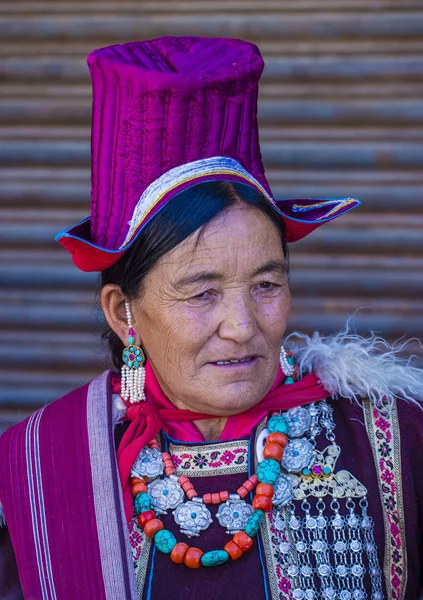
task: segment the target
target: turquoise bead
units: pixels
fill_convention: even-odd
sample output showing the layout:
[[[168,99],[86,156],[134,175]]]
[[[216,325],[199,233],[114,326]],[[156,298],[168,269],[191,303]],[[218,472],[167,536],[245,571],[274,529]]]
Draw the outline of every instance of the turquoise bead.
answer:
[[[281,415],[275,415],[269,419],[268,428],[269,432],[279,432],[285,434],[289,433],[289,424],[285,417]]]
[[[141,492],[135,496],[134,503],[134,509],[137,515],[138,515],[145,511],[150,510],[151,506],[151,501],[149,496],[147,493]]]
[[[128,344],[133,344],[135,342],[135,338],[133,336],[129,336],[128,339]]]
[[[285,385],[290,384],[296,383],[295,382],[295,380],[291,377],[286,377],[283,382]]]
[[[226,551],[222,550],[215,550],[205,553],[201,558],[201,562],[203,566],[207,567],[211,567],[220,565],[224,563],[229,559],[229,555]]]
[[[286,357],[288,364],[293,365],[295,364],[295,358],[292,356],[287,355],[289,356]]]
[[[172,532],[166,529],[164,529],[157,532],[154,537],[154,541],[157,549],[164,553],[170,553],[176,544],[176,539]]]
[[[259,465],[257,469],[257,475],[258,479],[261,483],[265,483],[273,485],[279,477],[281,470],[280,464],[276,460],[272,459],[264,459]]]
[[[245,533],[250,537],[254,537],[258,532],[264,516],[264,512],[260,510],[257,510],[252,513],[248,519],[245,529]]]

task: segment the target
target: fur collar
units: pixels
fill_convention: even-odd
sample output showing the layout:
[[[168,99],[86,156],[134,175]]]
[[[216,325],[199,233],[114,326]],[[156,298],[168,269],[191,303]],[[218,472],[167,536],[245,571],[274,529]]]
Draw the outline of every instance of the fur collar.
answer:
[[[357,402],[362,398],[368,398],[378,410],[388,411],[396,399],[403,399],[423,406],[423,376],[423,370],[412,365],[413,356],[407,360],[398,356],[406,347],[408,342],[391,345],[373,332],[366,338],[352,332],[350,322],[347,322],[345,329],[334,335],[325,336],[315,332],[312,337],[296,332],[287,337],[287,347],[295,353],[301,376],[314,371],[321,382],[334,398],[343,397]],[[294,341],[300,339],[300,343]]]

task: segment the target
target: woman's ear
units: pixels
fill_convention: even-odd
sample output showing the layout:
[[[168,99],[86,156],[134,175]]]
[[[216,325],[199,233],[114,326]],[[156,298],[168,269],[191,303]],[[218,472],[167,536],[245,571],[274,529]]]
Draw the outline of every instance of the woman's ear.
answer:
[[[103,312],[109,326],[120,339],[125,347],[127,345],[128,331],[128,325],[125,306],[125,297],[120,287],[115,284],[106,284],[101,291],[100,299]]]

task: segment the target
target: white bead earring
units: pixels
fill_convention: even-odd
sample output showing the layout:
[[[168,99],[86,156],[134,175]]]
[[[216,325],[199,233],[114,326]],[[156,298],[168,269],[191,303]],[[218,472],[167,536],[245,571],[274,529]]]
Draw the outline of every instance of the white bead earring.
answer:
[[[282,345],[280,352],[280,365],[285,377],[292,377],[295,371],[295,365],[294,361],[291,362],[283,346]]]
[[[121,369],[121,395],[123,399],[131,404],[146,400],[144,388],[145,384],[145,370],[144,365],[146,358],[143,349],[136,345],[136,334],[132,326],[132,319],[129,302],[125,299],[125,305],[128,328],[128,339],[127,346],[123,349],[122,359],[124,363]]]

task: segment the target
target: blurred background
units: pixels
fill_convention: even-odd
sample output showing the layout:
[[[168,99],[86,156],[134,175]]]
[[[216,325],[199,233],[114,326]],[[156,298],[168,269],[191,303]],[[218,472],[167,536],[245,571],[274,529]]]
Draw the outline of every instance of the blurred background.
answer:
[[[56,233],[88,215],[90,195],[90,140],[91,86],[85,59],[90,50],[106,45],[167,35],[195,35],[240,37],[258,44],[267,66],[262,79],[259,112],[262,149],[267,175],[276,197],[355,196],[363,200],[363,206],[292,247],[293,312],[289,330],[335,332],[358,307],[354,323],[359,332],[377,331],[392,341],[402,336],[423,338],[423,2],[419,0],[232,0],[150,1],[58,0],[36,1],[0,1],[0,432],[35,409],[99,374],[107,365],[107,356],[100,339],[102,320],[95,303],[97,276],[76,271],[68,254],[53,239]],[[408,349],[422,354],[415,341]]]

